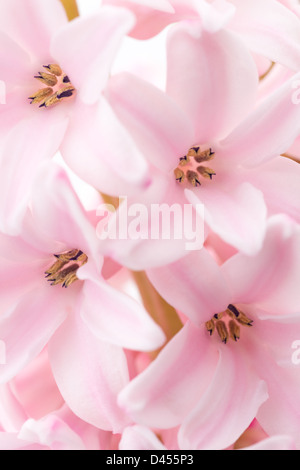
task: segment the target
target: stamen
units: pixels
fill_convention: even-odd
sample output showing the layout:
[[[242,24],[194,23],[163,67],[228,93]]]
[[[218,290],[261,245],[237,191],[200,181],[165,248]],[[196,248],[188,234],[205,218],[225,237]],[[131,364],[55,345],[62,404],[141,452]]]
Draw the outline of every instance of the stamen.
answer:
[[[174,171],[175,177],[178,182],[181,183],[186,179],[188,183],[195,187],[202,185],[198,176],[203,177],[212,180],[212,177],[216,175],[215,171],[213,169],[203,166],[199,165],[199,164],[213,159],[215,155],[211,148],[201,151],[200,146],[195,146],[190,148],[186,155],[180,158],[178,166]]]
[[[59,255],[53,255],[58,259],[45,273],[47,279],[51,284],[52,287],[61,284],[65,289],[78,280],[77,274],[77,270],[82,266],[88,262],[88,257],[80,250],[75,249]],[[78,261],[74,264],[73,261]]]
[[[202,176],[206,178],[212,179],[212,175],[213,176],[217,174],[211,169],[207,167],[200,166],[198,167],[197,168],[197,172]]]
[[[198,154],[194,157],[196,162],[198,163],[202,163],[213,159],[215,155],[215,153],[214,151],[213,153],[211,148],[209,149],[204,151],[199,154]]]
[[[44,84],[50,87],[54,87],[58,82],[57,78],[55,75],[43,72],[39,72],[39,75],[34,77],[35,78],[40,81]]]
[[[215,329],[215,322],[212,320],[211,320],[205,323],[205,325],[207,330],[210,334],[211,335],[212,335]]]
[[[212,335],[216,329],[219,336],[222,341],[225,345],[227,342],[229,337],[235,342],[240,339],[240,325],[252,327],[253,320],[249,319],[244,313],[231,304],[229,304],[226,310],[214,315],[211,320],[205,323],[205,327],[212,337]]]
[[[47,69],[53,74],[58,77],[60,77],[62,74],[63,73],[62,70],[59,65],[55,64],[51,64],[47,65],[42,66]]]
[[[229,326],[229,330],[230,336],[234,341],[237,341],[239,338],[240,340],[240,327],[236,324],[234,320],[230,320],[228,326]]]
[[[175,177],[177,181],[181,182],[185,179],[185,175],[183,171],[178,168],[177,167],[174,171]]]
[[[37,104],[45,101],[45,99],[52,95],[53,91],[52,88],[48,87],[40,90],[32,96],[28,98],[32,101],[31,102],[30,104]]]
[[[187,179],[192,185],[192,186],[196,187],[201,184],[198,178],[198,174],[194,171],[188,170],[186,174]]]
[[[63,72],[59,65],[55,64],[50,64],[42,66],[51,73],[45,72],[39,72],[39,75],[34,77],[48,87],[43,89],[39,90],[29,98],[31,100],[31,104],[40,104],[39,108],[49,108],[64,100],[72,97],[76,91],[74,87],[71,83],[70,78],[65,74]]]
[[[228,339],[228,331],[225,322],[219,320],[219,321],[216,322],[216,328],[219,336],[224,344],[226,344]]]

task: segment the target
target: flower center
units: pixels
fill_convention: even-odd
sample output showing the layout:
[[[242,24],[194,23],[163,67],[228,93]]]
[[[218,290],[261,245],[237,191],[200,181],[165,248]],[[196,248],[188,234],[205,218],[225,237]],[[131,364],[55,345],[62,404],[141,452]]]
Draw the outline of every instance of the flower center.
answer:
[[[206,150],[201,150],[200,146],[194,146],[189,149],[188,153],[184,157],[180,158],[179,164],[174,171],[175,179],[180,183],[186,181],[193,186],[196,187],[201,185],[200,179],[203,177],[212,180],[212,177],[217,174],[210,168],[201,164],[213,159],[215,155],[211,148]]]
[[[211,336],[214,332],[216,330],[223,343],[226,344],[229,338],[230,338],[236,341],[240,338],[240,325],[250,327],[252,326],[253,320],[249,319],[244,313],[231,304],[230,303],[225,311],[214,315],[212,319],[205,323],[206,328]]]
[[[39,104],[40,109],[41,107],[49,108],[63,101],[68,98],[72,97],[76,91],[69,78],[62,70],[59,65],[55,64],[50,64],[42,67],[48,71],[46,72],[39,72],[39,75],[34,77],[44,85],[44,87],[39,89],[38,91],[28,98],[32,102],[29,104]]]
[[[54,255],[58,260],[45,272],[47,280],[51,282],[51,286],[62,284],[62,287],[66,288],[78,280],[77,275],[77,270],[82,266],[88,262],[88,257],[81,250],[75,249],[58,255]]]

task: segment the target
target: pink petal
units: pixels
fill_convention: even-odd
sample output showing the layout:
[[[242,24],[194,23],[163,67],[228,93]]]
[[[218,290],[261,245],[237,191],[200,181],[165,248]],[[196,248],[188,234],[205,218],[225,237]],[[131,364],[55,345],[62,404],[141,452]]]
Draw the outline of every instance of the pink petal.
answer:
[[[94,104],[100,97],[101,93],[107,82],[112,64],[123,37],[131,29],[134,24],[134,17],[129,11],[124,9],[106,6],[102,8],[100,12],[86,17],[78,18],[69,23],[56,34],[52,41],[51,50],[53,56],[58,62],[70,78],[73,84],[78,91],[81,100],[87,104]]]
[[[5,83],[7,91],[11,89],[17,85],[23,85],[24,80],[28,78],[29,67],[30,63],[30,58],[28,54],[12,39],[6,34],[1,31],[0,34],[0,41],[1,45],[0,56],[0,77]]]
[[[191,253],[177,262],[164,267],[147,271],[148,277],[156,289],[167,302],[190,318],[198,326],[211,319],[215,313],[223,311],[231,302],[231,294],[221,273],[220,269],[209,253],[203,248],[201,251]]]
[[[293,439],[289,436],[281,435],[273,436],[265,439],[255,444],[239,450],[254,451],[269,451],[292,450],[297,450]]]
[[[239,303],[254,303],[272,314],[285,315],[295,313],[299,310],[300,296],[299,286],[300,278],[299,264],[300,262],[300,233],[298,227],[285,218],[280,216],[271,218],[268,225],[268,229],[265,241],[261,251],[254,256],[250,257],[241,253],[234,256],[230,259],[222,266],[221,270],[231,286],[234,302]]]
[[[183,328],[164,348],[155,361],[151,363],[149,367],[129,384],[119,395],[119,404],[128,412],[135,422],[144,425],[165,429],[177,426],[194,407],[210,382],[218,359],[218,354],[209,338],[205,329],[199,329],[188,323]],[[189,391],[187,400],[187,390]]]
[[[103,4],[113,5],[125,7],[134,13],[137,21],[135,27],[131,30],[130,35],[138,39],[148,39],[157,34],[166,26],[171,22],[179,19],[180,15],[175,15],[175,11],[171,2],[164,0],[104,0]]]
[[[86,450],[85,446],[80,437],[63,421],[59,418],[53,415],[49,415],[39,420],[30,419],[26,421],[19,433],[18,438],[28,442],[36,443],[47,447],[52,450],[66,450],[71,451]]]
[[[299,324],[286,325],[279,322],[261,321],[254,325],[253,329],[255,342],[251,344],[251,354],[252,362],[259,376],[267,382],[269,398],[260,408],[257,415],[257,420],[268,435],[272,436],[281,434],[285,434],[293,438],[297,448],[299,448],[300,438],[299,388],[300,384],[299,365],[294,359],[294,351],[292,341],[298,340],[300,331]]]
[[[64,8],[59,1],[55,1],[25,0],[11,0],[8,2],[1,2],[0,9],[0,29],[6,32],[23,47],[27,49],[30,54],[41,60],[43,60],[49,56],[49,50],[51,37],[55,31],[67,23],[67,19]]]
[[[187,114],[194,123],[196,139],[194,143],[207,143],[214,139],[225,137],[251,109],[255,100],[257,88],[257,73],[255,64],[249,52],[238,38],[227,31],[221,31],[215,34],[210,34],[202,30],[199,24],[182,24],[171,31],[168,43],[168,69],[167,92],[180,106]]]
[[[236,14],[229,26],[241,35],[247,46],[255,52],[267,57],[274,62],[278,62],[298,72],[300,65],[300,20],[290,11],[277,1],[271,0],[243,0],[242,3],[237,0],[230,0],[236,7]]]
[[[17,432],[23,424],[27,419],[28,417],[25,411],[21,405],[12,391],[11,384],[3,384],[0,388],[0,399],[1,397],[0,406],[0,421],[2,426],[6,432]]]
[[[119,447],[119,450],[167,450],[165,446],[161,442],[155,434],[149,429],[143,426],[135,425],[136,426],[127,427],[123,432]]]
[[[129,296],[112,287],[107,283],[102,280],[98,280],[95,274],[92,273],[88,265],[81,269],[78,275],[81,279],[85,279],[83,290],[83,301],[81,309],[81,314],[83,319],[93,334],[103,341],[107,341],[131,350],[148,351],[152,351],[157,349],[162,346],[165,341],[165,336],[160,328],[151,318],[143,306]]]
[[[88,216],[76,194],[73,189],[66,173],[61,167],[51,162],[44,165],[39,174],[39,178],[34,184],[32,194],[32,204],[33,218],[36,228],[43,232],[45,237],[56,240],[65,245],[66,249],[78,249],[84,252],[88,256],[97,254],[99,250],[99,243],[97,239],[95,227],[89,221]]]
[[[0,323],[0,336],[5,345],[6,355],[6,363],[0,366],[0,376],[1,382],[5,382],[9,380],[14,376],[30,361],[40,353],[51,337],[64,320],[66,315],[66,306],[69,302],[65,292],[56,290],[55,295],[53,295],[53,290],[47,285],[45,280],[45,287],[41,286],[37,289],[26,294],[21,298],[16,306],[12,305],[11,311],[6,312],[2,317]],[[41,282],[43,279],[43,273],[41,273]]]
[[[205,212],[205,220],[207,224],[213,232],[220,236],[221,239],[241,251],[250,255],[258,251],[262,245],[266,227],[266,218],[267,212],[262,192],[247,182],[245,183],[239,183],[236,178],[232,178],[232,184],[225,185],[221,184],[217,186],[217,181],[215,181],[216,187],[204,188],[198,191],[185,190],[186,197],[190,203],[197,207],[197,204],[204,204]]]
[[[76,107],[61,149],[64,158],[69,167],[85,181],[104,193],[111,195],[138,193],[148,182],[148,168],[144,157],[122,123],[118,119],[114,112],[106,100],[102,98],[98,103],[92,106],[87,106],[77,100]]]
[[[18,434],[19,433],[10,433],[0,432],[0,450],[6,450],[4,451],[13,450],[45,450],[45,447],[40,445],[41,444],[34,444],[30,442],[19,439]]]
[[[20,226],[26,210],[32,187],[33,182],[43,161],[52,157],[59,148],[68,124],[67,119],[63,117],[59,117],[56,113],[47,114],[38,112],[35,116],[22,121],[15,127],[10,132],[5,143],[0,156],[0,181],[1,189],[0,208],[1,222],[0,226],[1,230],[13,235],[20,233]]]
[[[287,151],[294,141],[300,132],[300,107],[293,99],[293,95],[296,91],[294,85],[299,83],[300,73],[295,75],[260,103],[256,109],[225,139],[221,143],[221,147],[218,151],[220,157],[227,155],[231,162],[238,162],[250,167],[254,167],[271,159]]]
[[[122,349],[97,339],[81,319],[78,310],[74,309],[72,313],[53,337],[49,345],[49,357],[56,382],[64,399],[73,412],[81,419],[103,430],[111,430],[116,433],[122,431],[125,426],[129,424],[129,420],[117,405],[116,400],[117,395],[128,382],[128,373],[125,355]]]
[[[161,170],[169,172],[174,169],[178,163],[179,158],[184,155],[193,143],[195,138],[193,126],[188,116],[180,110],[176,103],[159,90],[152,85],[141,79],[127,73],[123,73],[113,77],[110,81],[106,95],[115,112],[123,124],[128,129],[134,140],[147,159],[151,163]]]
[[[174,262],[187,254],[190,250],[198,250],[203,246],[204,234],[203,214],[198,215],[191,205],[186,204],[184,193],[172,176],[170,182],[170,175],[164,175],[154,170],[152,183],[138,199],[133,197],[122,201],[118,209],[108,221],[102,232],[99,229],[99,236],[102,241],[101,247],[107,255],[129,268],[136,271],[165,265]]]
[[[299,164],[287,158],[282,157],[278,157],[267,163],[246,173],[247,180],[264,193],[264,198],[268,207],[268,212],[271,214],[283,213],[289,216],[299,223],[300,221],[299,207],[300,193],[300,168]]]
[[[253,371],[241,351],[236,351],[228,345],[224,345],[220,351],[220,359],[213,378],[210,385],[200,399],[199,402],[181,426],[178,437],[179,445],[182,450],[220,450],[225,449],[235,442],[238,438],[247,428],[255,417],[258,409],[266,400],[268,396],[266,384]]]

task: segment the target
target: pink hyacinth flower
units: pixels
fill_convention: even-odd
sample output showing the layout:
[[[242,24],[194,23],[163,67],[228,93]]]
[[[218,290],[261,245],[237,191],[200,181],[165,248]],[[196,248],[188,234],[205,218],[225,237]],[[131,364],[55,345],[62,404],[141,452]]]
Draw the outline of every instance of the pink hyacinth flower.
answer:
[[[157,34],[167,26],[178,21],[190,23],[199,21],[207,32],[215,32],[223,28],[233,31],[239,35],[251,51],[267,58],[272,61],[280,63],[295,71],[299,70],[300,62],[299,29],[300,23],[295,13],[299,15],[299,5],[293,0],[284,0],[282,5],[276,0],[226,0],[115,0],[104,0],[104,4],[126,7],[134,13],[137,21],[130,33],[134,38],[147,39]]]
[[[6,348],[6,362],[0,366],[0,378],[2,383],[8,381],[17,373],[48,344],[50,360],[56,381],[64,398],[73,411],[88,422],[103,429],[119,431],[126,419],[115,404],[116,395],[128,381],[127,363],[122,347],[144,351],[154,350],[164,344],[164,334],[140,304],[105,281],[101,274],[103,263],[95,227],[72,189],[64,171],[58,167],[48,164],[43,167],[34,185],[31,209],[26,214],[20,236],[0,235],[0,253],[1,263],[0,274],[2,290],[1,303],[0,337]]]
[[[132,197],[128,204],[138,202],[148,207],[155,203],[180,204],[191,204],[195,207],[204,206],[206,227],[228,244],[248,254],[253,254],[261,248],[265,232],[267,215],[284,212],[299,222],[299,166],[294,162],[279,156],[290,148],[300,131],[300,106],[293,102],[294,85],[300,78],[299,74],[290,78],[256,104],[258,79],[255,63],[248,50],[238,38],[228,31],[222,31],[212,34],[202,30],[198,24],[180,25],[171,30],[168,41],[168,60],[167,95],[145,81],[127,73],[115,75],[104,93],[120,120],[126,127],[149,162],[150,185],[138,198]],[[133,269],[143,269],[175,260],[182,256],[182,247],[175,243],[169,243],[167,251],[164,243],[152,245],[152,240],[119,241],[112,244],[108,242],[108,253],[117,260]],[[121,204],[120,213],[124,211]]]
[[[25,211],[33,179],[40,164],[43,160],[52,158],[57,151],[61,151],[67,164],[86,181],[102,191],[111,194],[123,188],[138,188],[145,183],[146,164],[121,126],[107,102],[101,97],[110,73],[110,69],[122,39],[134,24],[133,15],[126,9],[106,6],[93,14],[68,22],[63,6],[59,0],[0,0],[0,80],[6,84],[6,104],[0,107],[1,148],[0,153],[0,173],[1,195],[0,202],[1,230],[11,234],[16,234]],[[123,135],[122,148],[118,144],[119,135]],[[127,156],[129,152],[131,156],[129,163]]]
[[[252,257],[239,253],[228,259],[222,266],[218,266],[206,249],[165,267],[148,271],[149,278],[162,296],[190,319],[181,330],[163,350],[155,361],[123,390],[119,397],[119,403],[137,423],[156,428],[171,428],[180,425],[178,440],[181,449],[225,449],[232,445],[247,428],[255,417],[268,435],[285,434],[291,436],[299,448],[299,432],[300,426],[299,403],[300,377],[294,349],[295,342],[300,336],[299,310],[300,294],[298,286],[300,281],[300,237],[299,226],[279,215],[270,220],[266,237],[262,250]]]
[[[0,386],[1,403],[0,408],[0,450],[99,450],[116,448],[118,444],[118,434],[114,437],[111,432],[107,432],[93,426],[74,415],[65,403],[60,394],[52,374],[46,349],[11,381]]]

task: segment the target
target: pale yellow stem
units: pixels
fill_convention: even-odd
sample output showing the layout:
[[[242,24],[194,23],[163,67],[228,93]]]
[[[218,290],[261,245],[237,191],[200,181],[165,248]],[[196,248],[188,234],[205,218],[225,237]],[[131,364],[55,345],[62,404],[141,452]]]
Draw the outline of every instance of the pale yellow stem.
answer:
[[[69,21],[70,21],[74,19],[79,16],[79,12],[76,0],[60,0],[64,7],[66,11]]]
[[[266,72],[259,77],[260,82],[261,81],[265,79],[273,69],[276,64],[275,62],[272,62],[270,66]]]
[[[137,272],[133,271],[132,274],[138,288],[143,301],[144,306],[153,319],[163,330],[166,336],[166,343],[169,341],[179,332],[183,325],[175,309],[171,306],[163,299],[150,282],[145,272]],[[154,360],[160,350],[152,352],[151,356]]]
[[[296,162],[296,163],[300,163],[300,157],[294,156],[287,153],[283,153],[285,154],[280,155],[286,158],[290,159]]]

